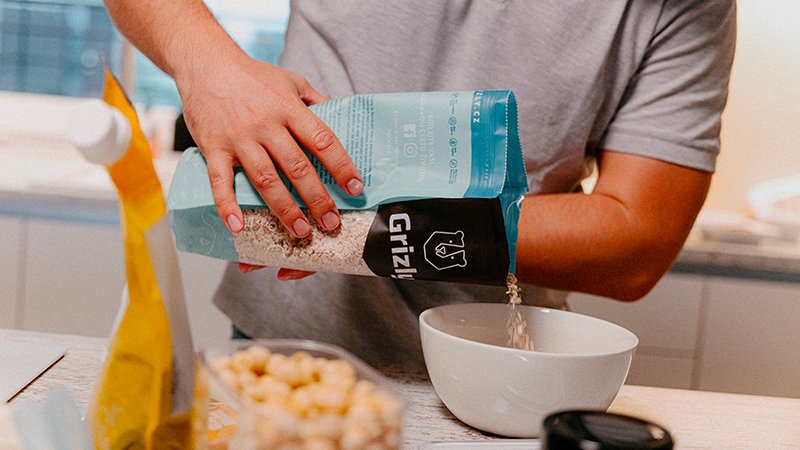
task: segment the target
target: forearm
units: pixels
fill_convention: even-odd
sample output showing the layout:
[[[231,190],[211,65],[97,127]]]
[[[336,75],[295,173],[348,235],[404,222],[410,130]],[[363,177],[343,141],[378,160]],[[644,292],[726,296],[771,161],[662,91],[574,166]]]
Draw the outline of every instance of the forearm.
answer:
[[[592,194],[561,194],[529,196],[524,200],[520,219],[517,261],[517,275],[520,280],[551,288],[590,293],[623,300],[636,300],[649,291],[670,266],[679,252],[704,201],[710,179],[709,174],[642,158],[618,155],[604,158],[607,166]]]
[[[670,254],[651,254],[661,247],[650,242],[653,238],[649,236],[637,236],[637,232],[632,232],[636,227],[622,205],[612,198],[596,195],[574,194],[557,194],[553,195],[530,196],[524,201],[521,217],[520,230],[529,230],[520,234],[518,244],[517,275],[523,281],[556,289],[585,292],[615,298],[631,300],[637,298],[647,289],[653,277],[667,269],[669,260],[675,258],[676,248],[671,248]]]
[[[176,80],[182,78],[185,71],[192,70],[201,70],[211,64],[220,62],[225,59],[244,55],[244,53],[222,28],[201,0],[174,0],[170,1],[152,0],[103,0],[118,29],[141,51],[161,69]]]

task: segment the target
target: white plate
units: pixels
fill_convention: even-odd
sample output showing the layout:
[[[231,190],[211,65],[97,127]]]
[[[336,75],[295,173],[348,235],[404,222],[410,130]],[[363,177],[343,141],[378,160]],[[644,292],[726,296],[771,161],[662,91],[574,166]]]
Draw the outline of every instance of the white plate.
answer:
[[[796,205],[800,204],[800,173],[759,183],[752,187],[748,192],[747,201],[756,218],[764,222],[778,226],[782,233],[782,239],[792,241],[797,240],[800,235],[800,208]]]
[[[502,449],[521,450],[541,450],[541,441],[537,439],[499,439],[495,440],[480,441],[442,442],[434,442],[422,444],[418,450],[446,450],[444,449],[473,450]]]

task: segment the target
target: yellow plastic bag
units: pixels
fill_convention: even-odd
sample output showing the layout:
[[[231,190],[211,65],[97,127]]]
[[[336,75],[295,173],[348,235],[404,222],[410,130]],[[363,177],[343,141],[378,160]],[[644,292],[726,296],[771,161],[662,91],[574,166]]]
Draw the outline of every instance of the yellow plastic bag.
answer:
[[[105,449],[121,449],[194,448],[200,434],[192,428],[203,420],[195,416],[202,408],[194,407],[195,391],[195,373],[196,365],[177,258],[167,216],[164,197],[152,160],[148,143],[140,128],[136,113],[120,85],[107,70],[103,100],[123,114],[130,125],[131,137],[127,151],[107,169],[119,195],[124,242],[127,285],[127,304],[123,304],[118,321],[88,414],[95,447]]]

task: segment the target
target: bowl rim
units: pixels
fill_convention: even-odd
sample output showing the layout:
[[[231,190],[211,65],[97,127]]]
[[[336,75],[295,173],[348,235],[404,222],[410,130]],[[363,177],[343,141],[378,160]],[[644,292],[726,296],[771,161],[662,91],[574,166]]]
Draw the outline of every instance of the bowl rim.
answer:
[[[516,349],[499,345],[485,343],[456,336],[445,332],[428,323],[428,319],[436,310],[447,309],[454,307],[472,307],[472,305],[494,305],[507,307],[507,303],[476,302],[468,303],[439,305],[425,310],[419,315],[420,331],[424,328],[447,339],[452,339],[456,341],[476,345],[480,348],[497,350],[519,356],[534,357],[538,356],[558,359],[599,357],[619,355],[634,351],[638,348],[640,338],[626,328],[612,322],[576,312],[544,307],[520,304],[516,307],[521,308],[534,309],[545,313],[568,314],[580,316],[591,321],[597,321],[620,330],[631,338],[634,344],[621,350],[609,352],[577,353],[570,353],[552,352],[536,350],[532,351],[521,349]]]

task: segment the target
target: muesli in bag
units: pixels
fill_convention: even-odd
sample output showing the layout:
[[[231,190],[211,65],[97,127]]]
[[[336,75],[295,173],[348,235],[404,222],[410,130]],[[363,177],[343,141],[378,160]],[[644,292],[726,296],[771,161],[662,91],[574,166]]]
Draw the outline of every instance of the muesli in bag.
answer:
[[[303,239],[294,238],[271,213],[240,167],[235,169],[234,188],[245,218],[244,231],[232,235],[219,217],[213,201],[204,158],[196,147],[185,151],[176,170],[167,200],[178,249],[238,262],[306,270],[389,277],[505,285],[507,274],[514,271],[519,212],[527,183],[518,133],[516,100],[512,91],[462,91],[444,92],[358,94],[309,107],[335,133],[364,178],[363,194],[353,197],[343,191],[313,154],[306,153],[341,212],[341,228],[329,233],[313,225],[311,234]],[[301,207],[303,201],[285,177],[284,182]]]

